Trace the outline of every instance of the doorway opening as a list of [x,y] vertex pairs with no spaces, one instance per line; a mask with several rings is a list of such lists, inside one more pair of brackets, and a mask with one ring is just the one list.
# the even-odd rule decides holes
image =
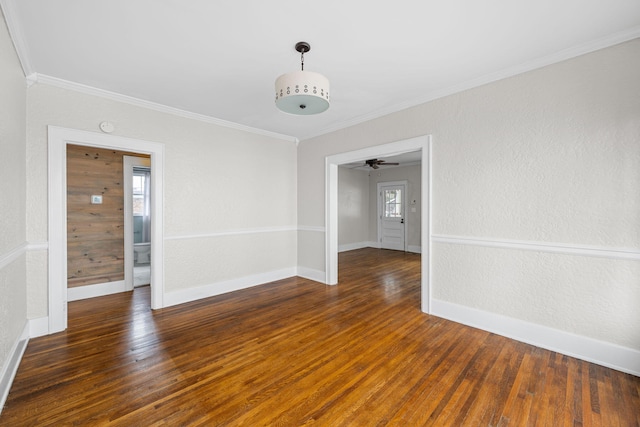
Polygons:
[[149,157],[129,156],[123,156],[124,209],[124,260],[125,286],[127,290],[132,290],[136,287],[150,284],[151,268],[151,224],[152,220],[151,199],[151,162]]
[[431,193],[430,189],[431,181],[430,177],[431,165],[431,135],[423,136],[335,155],[327,156],[325,162],[326,167],[325,218],[325,283],[329,285],[338,285],[338,165],[361,161],[378,157],[389,157],[415,151],[421,151],[421,187],[420,208],[421,228],[420,235],[422,256],[421,261],[421,310],[426,313],[430,313],[431,297],[430,285],[431,245]]
[[67,207],[67,166],[66,153],[68,144],[89,147],[126,151],[150,156],[154,171],[151,177],[151,209],[154,213],[154,219],[150,226],[151,244],[151,308],[156,309],[163,307],[164,284],[163,269],[163,182],[164,144],[85,131],[49,126],[48,131],[48,265],[48,315],[49,334],[61,331],[67,328],[67,223],[66,219]]

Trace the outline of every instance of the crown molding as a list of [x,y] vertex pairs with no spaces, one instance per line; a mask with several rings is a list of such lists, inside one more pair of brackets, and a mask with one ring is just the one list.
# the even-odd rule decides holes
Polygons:
[[520,74],[625,42],[640,37],[640,25],[619,32],[511,67],[442,89],[427,93],[420,97],[393,105],[328,126],[319,131],[298,137],[282,134],[248,126],[237,123],[152,102],[41,74],[36,73],[29,57],[26,40],[17,16],[17,0],[0,0],[0,4],[14,45],[29,86],[39,82],[109,99],[207,123],[292,142],[297,145],[301,142],[334,132],[457,93]]
[[141,99],[93,87],[38,73],[32,73],[27,76],[27,81],[30,86],[36,83],[41,83],[57,87],[107,99],[182,117],[207,123],[238,130],[295,143],[298,144],[298,139],[292,136],[281,134],[247,126],[232,122],[188,111]]
[[0,0],[0,7],[4,15],[5,20],[19,60],[20,62],[25,76],[31,75],[34,71],[28,53],[27,45],[22,28],[17,17],[15,2],[15,0]]
[[423,96],[404,102],[395,104],[390,106],[325,128],[319,132],[299,137],[301,142],[337,131],[388,115],[413,107],[487,84],[538,69],[596,51],[629,41],[640,37],[640,25],[629,29],[582,44],[514,66],[492,73],[481,76],[456,85],[428,93]]

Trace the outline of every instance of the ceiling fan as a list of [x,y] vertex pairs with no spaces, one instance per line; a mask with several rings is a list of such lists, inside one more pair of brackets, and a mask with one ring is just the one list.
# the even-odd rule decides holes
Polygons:
[[365,161],[365,164],[370,167],[374,169],[378,169],[380,167],[378,166],[395,165],[399,165],[399,163],[389,162],[384,161],[386,160],[378,159],[370,159]]

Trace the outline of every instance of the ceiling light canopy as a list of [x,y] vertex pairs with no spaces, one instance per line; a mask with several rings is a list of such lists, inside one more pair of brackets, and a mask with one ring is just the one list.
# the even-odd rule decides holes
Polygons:
[[305,42],[298,42],[295,46],[295,50],[301,53],[301,71],[297,71],[284,74],[277,78],[275,84],[275,88],[276,92],[275,101],[277,107],[284,112],[299,115],[311,115],[320,113],[326,111],[329,107],[329,80],[321,74],[314,72],[304,71],[304,54],[310,50],[310,44]]

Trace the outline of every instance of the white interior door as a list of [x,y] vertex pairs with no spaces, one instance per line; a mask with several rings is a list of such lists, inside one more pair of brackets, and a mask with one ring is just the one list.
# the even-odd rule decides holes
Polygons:
[[378,183],[378,204],[379,208],[378,215],[378,237],[381,248],[386,249],[399,250],[406,251],[406,240],[405,207],[406,182],[389,182],[387,183]]

